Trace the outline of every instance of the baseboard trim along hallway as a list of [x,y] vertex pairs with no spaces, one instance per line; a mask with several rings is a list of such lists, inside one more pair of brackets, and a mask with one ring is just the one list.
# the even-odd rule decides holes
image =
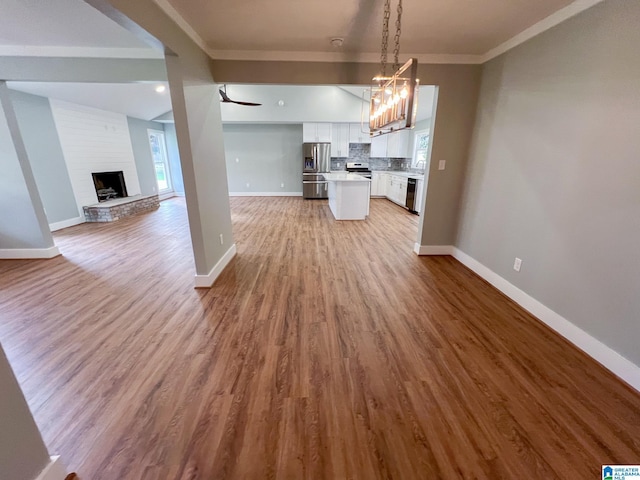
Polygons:
[[447,255],[452,256],[537,318],[630,385],[636,390],[640,392],[640,366],[636,365],[565,318],[526,293],[475,259],[454,246],[448,245],[420,245],[416,243],[413,251],[418,255]]
[[67,475],[66,469],[61,460],[59,456],[52,456],[48,465],[44,469],[38,476],[35,480],[64,480]]
[[73,226],[78,225],[85,222],[85,219],[82,215],[77,217],[49,224],[50,231],[52,232],[56,231]]
[[195,275],[195,288],[210,288],[218,277],[233,258],[237,252],[236,244],[233,244],[207,275]]
[[231,197],[301,197],[303,192],[230,192],[229,195]]
[[53,258],[61,254],[57,246],[46,248],[15,249],[0,249],[0,259],[48,259]]

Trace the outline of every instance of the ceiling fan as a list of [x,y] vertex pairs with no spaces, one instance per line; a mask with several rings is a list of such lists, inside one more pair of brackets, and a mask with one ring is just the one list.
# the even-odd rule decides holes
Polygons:
[[221,102],[224,103],[234,103],[239,105],[250,106],[260,106],[263,104],[249,102],[237,101],[230,99],[226,92],[226,85],[222,85],[224,86],[219,90],[219,92],[222,98]]

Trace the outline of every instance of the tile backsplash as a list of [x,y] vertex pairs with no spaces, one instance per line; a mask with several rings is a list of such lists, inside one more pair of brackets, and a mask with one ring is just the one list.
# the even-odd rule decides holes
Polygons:
[[345,170],[347,162],[368,162],[371,170],[407,171],[416,170],[411,168],[411,159],[401,158],[370,158],[370,144],[357,144],[351,143],[349,146],[349,157],[337,158],[331,158],[331,170]]

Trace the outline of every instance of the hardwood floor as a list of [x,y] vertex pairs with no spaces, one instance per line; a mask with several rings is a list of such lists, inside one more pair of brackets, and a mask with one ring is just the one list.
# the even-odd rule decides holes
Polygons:
[[237,256],[210,290],[193,289],[193,267],[184,202],[180,199],[165,200],[158,211],[105,225],[84,224],[54,234],[64,256],[44,261],[0,261],[0,338],[51,452],[59,454],[82,480],[165,479],[473,479],[599,479],[602,463],[640,464],[640,395],[583,354],[450,257],[416,257],[412,250],[418,218],[384,200],[373,200],[368,222],[335,222],[325,202],[289,198],[231,198]]

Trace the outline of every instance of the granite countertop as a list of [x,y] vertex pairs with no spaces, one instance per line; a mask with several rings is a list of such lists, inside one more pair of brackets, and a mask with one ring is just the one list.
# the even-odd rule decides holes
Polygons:
[[371,180],[360,175],[351,173],[343,172],[337,173],[323,173],[324,178],[329,181],[344,182],[371,182]]

